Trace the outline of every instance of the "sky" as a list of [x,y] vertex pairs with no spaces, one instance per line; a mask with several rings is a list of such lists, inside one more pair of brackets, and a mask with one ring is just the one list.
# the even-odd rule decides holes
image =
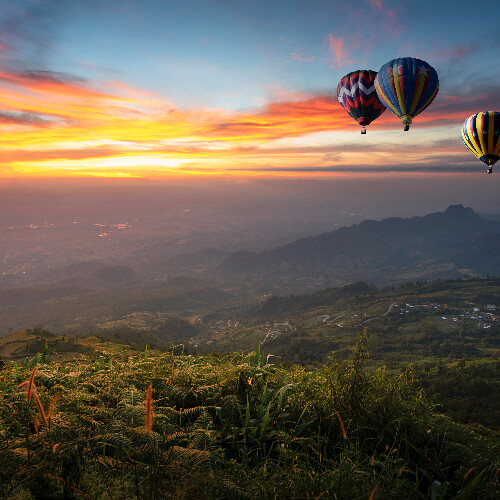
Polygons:
[[[461,124],[470,114],[487,110],[500,110],[499,20],[500,10],[497,0],[484,0],[476,6],[465,0],[424,0],[417,2],[394,0],[360,0],[353,2],[330,0],[118,0],[0,0],[0,181],[48,178],[114,178],[167,179],[191,177],[279,178],[286,177],[352,178],[356,176],[431,177],[483,175],[483,182],[499,187],[498,175],[486,176],[483,165],[464,147],[460,135]],[[388,110],[368,128],[368,134],[361,136],[358,125],[337,102],[336,85],[345,74],[358,69],[377,70],[390,59],[408,56],[426,60],[439,74],[440,90],[434,102],[414,120],[410,132],[404,132],[400,120]]]

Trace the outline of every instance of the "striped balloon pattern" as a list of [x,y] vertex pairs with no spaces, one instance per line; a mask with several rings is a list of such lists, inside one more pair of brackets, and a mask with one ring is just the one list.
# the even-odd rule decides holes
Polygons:
[[437,74],[433,67],[426,62],[415,58],[407,57],[392,60],[382,66],[375,79],[375,88],[379,98],[394,114],[400,118],[405,126],[403,130],[408,130],[413,118],[429,106],[438,93],[439,83]]
[[491,173],[493,164],[500,159],[500,113],[493,111],[485,111],[473,115],[466,119],[462,127],[462,138],[465,145],[472,153],[489,167],[487,172]]
[[377,74],[375,71],[367,70],[357,70],[346,75],[342,78],[337,88],[337,96],[340,103],[346,110],[348,114],[364,127],[380,116],[384,112],[386,108],[380,101],[375,90],[374,81]]

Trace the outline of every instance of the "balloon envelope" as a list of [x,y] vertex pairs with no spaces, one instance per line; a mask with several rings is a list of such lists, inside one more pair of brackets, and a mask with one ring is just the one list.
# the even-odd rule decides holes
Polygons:
[[392,60],[382,66],[379,71],[375,80],[375,87],[379,98],[385,106],[389,108],[394,114],[400,118],[405,125],[405,130],[408,130],[413,118],[429,106],[438,93],[439,81],[436,71],[427,62],[415,58],[407,57]]
[[386,108],[380,101],[375,90],[374,81],[377,74],[375,71],[367,70],[357,70],[346,75],[342,78],[337,88],[337,96],[340,103],[346,110],[348,114],[364,127],[380,116],[384,112]]
[[500,113],[493,111],[485,111],[473,115],[466,119],[462,127],[462,138],[464,143],[471,152],[478,158],[490,167],[500,159]]

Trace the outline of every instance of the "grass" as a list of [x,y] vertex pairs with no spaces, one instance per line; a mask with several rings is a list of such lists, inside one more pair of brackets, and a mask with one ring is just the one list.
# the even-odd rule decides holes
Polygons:
[[[411,390],[406,371],[394,377],[384,370],[370,371],[365,367],[369,355],[367,333],[361,335],[348,360],[340,362],[333,357],[315,371],[299,365],[278,366],[259,349],[247,355],[238,354],[197,356],[149,351],[104,354],[97,360],[79,360],[62,364],[44,358],[28,359],[24,365],[6,364],[0,374],[0,498],[90,498],[94,499],[221,498],[365,499],[406,498],[495,498],[498,486],[500,440],[496,434],[483,428],[470,429],[434,412],[424,393]],[[45,423],[41,417],[41,408],[46,414]],[[26,398],[31,387],[33,398]]]

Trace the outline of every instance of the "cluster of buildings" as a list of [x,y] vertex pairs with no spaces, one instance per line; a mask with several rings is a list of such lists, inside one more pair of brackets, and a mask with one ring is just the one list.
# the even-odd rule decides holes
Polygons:
[[493,304],[486,304],[480,308],[471,303],[467,304],[472,307],[465,309],[454,305],[446,304],[431,303],[413,304],[405,303],[400,305],[396,304],[393,307],[399,309],[399,315],[411,314],[420,311],[433,311],[437,313],[446,311],[445,315],[441,315],[442,321],[449,321],[455,323],[468,319],[473,321],[479,327],[486,329],[490,329],[493,323],[500,321],[500,307]]

